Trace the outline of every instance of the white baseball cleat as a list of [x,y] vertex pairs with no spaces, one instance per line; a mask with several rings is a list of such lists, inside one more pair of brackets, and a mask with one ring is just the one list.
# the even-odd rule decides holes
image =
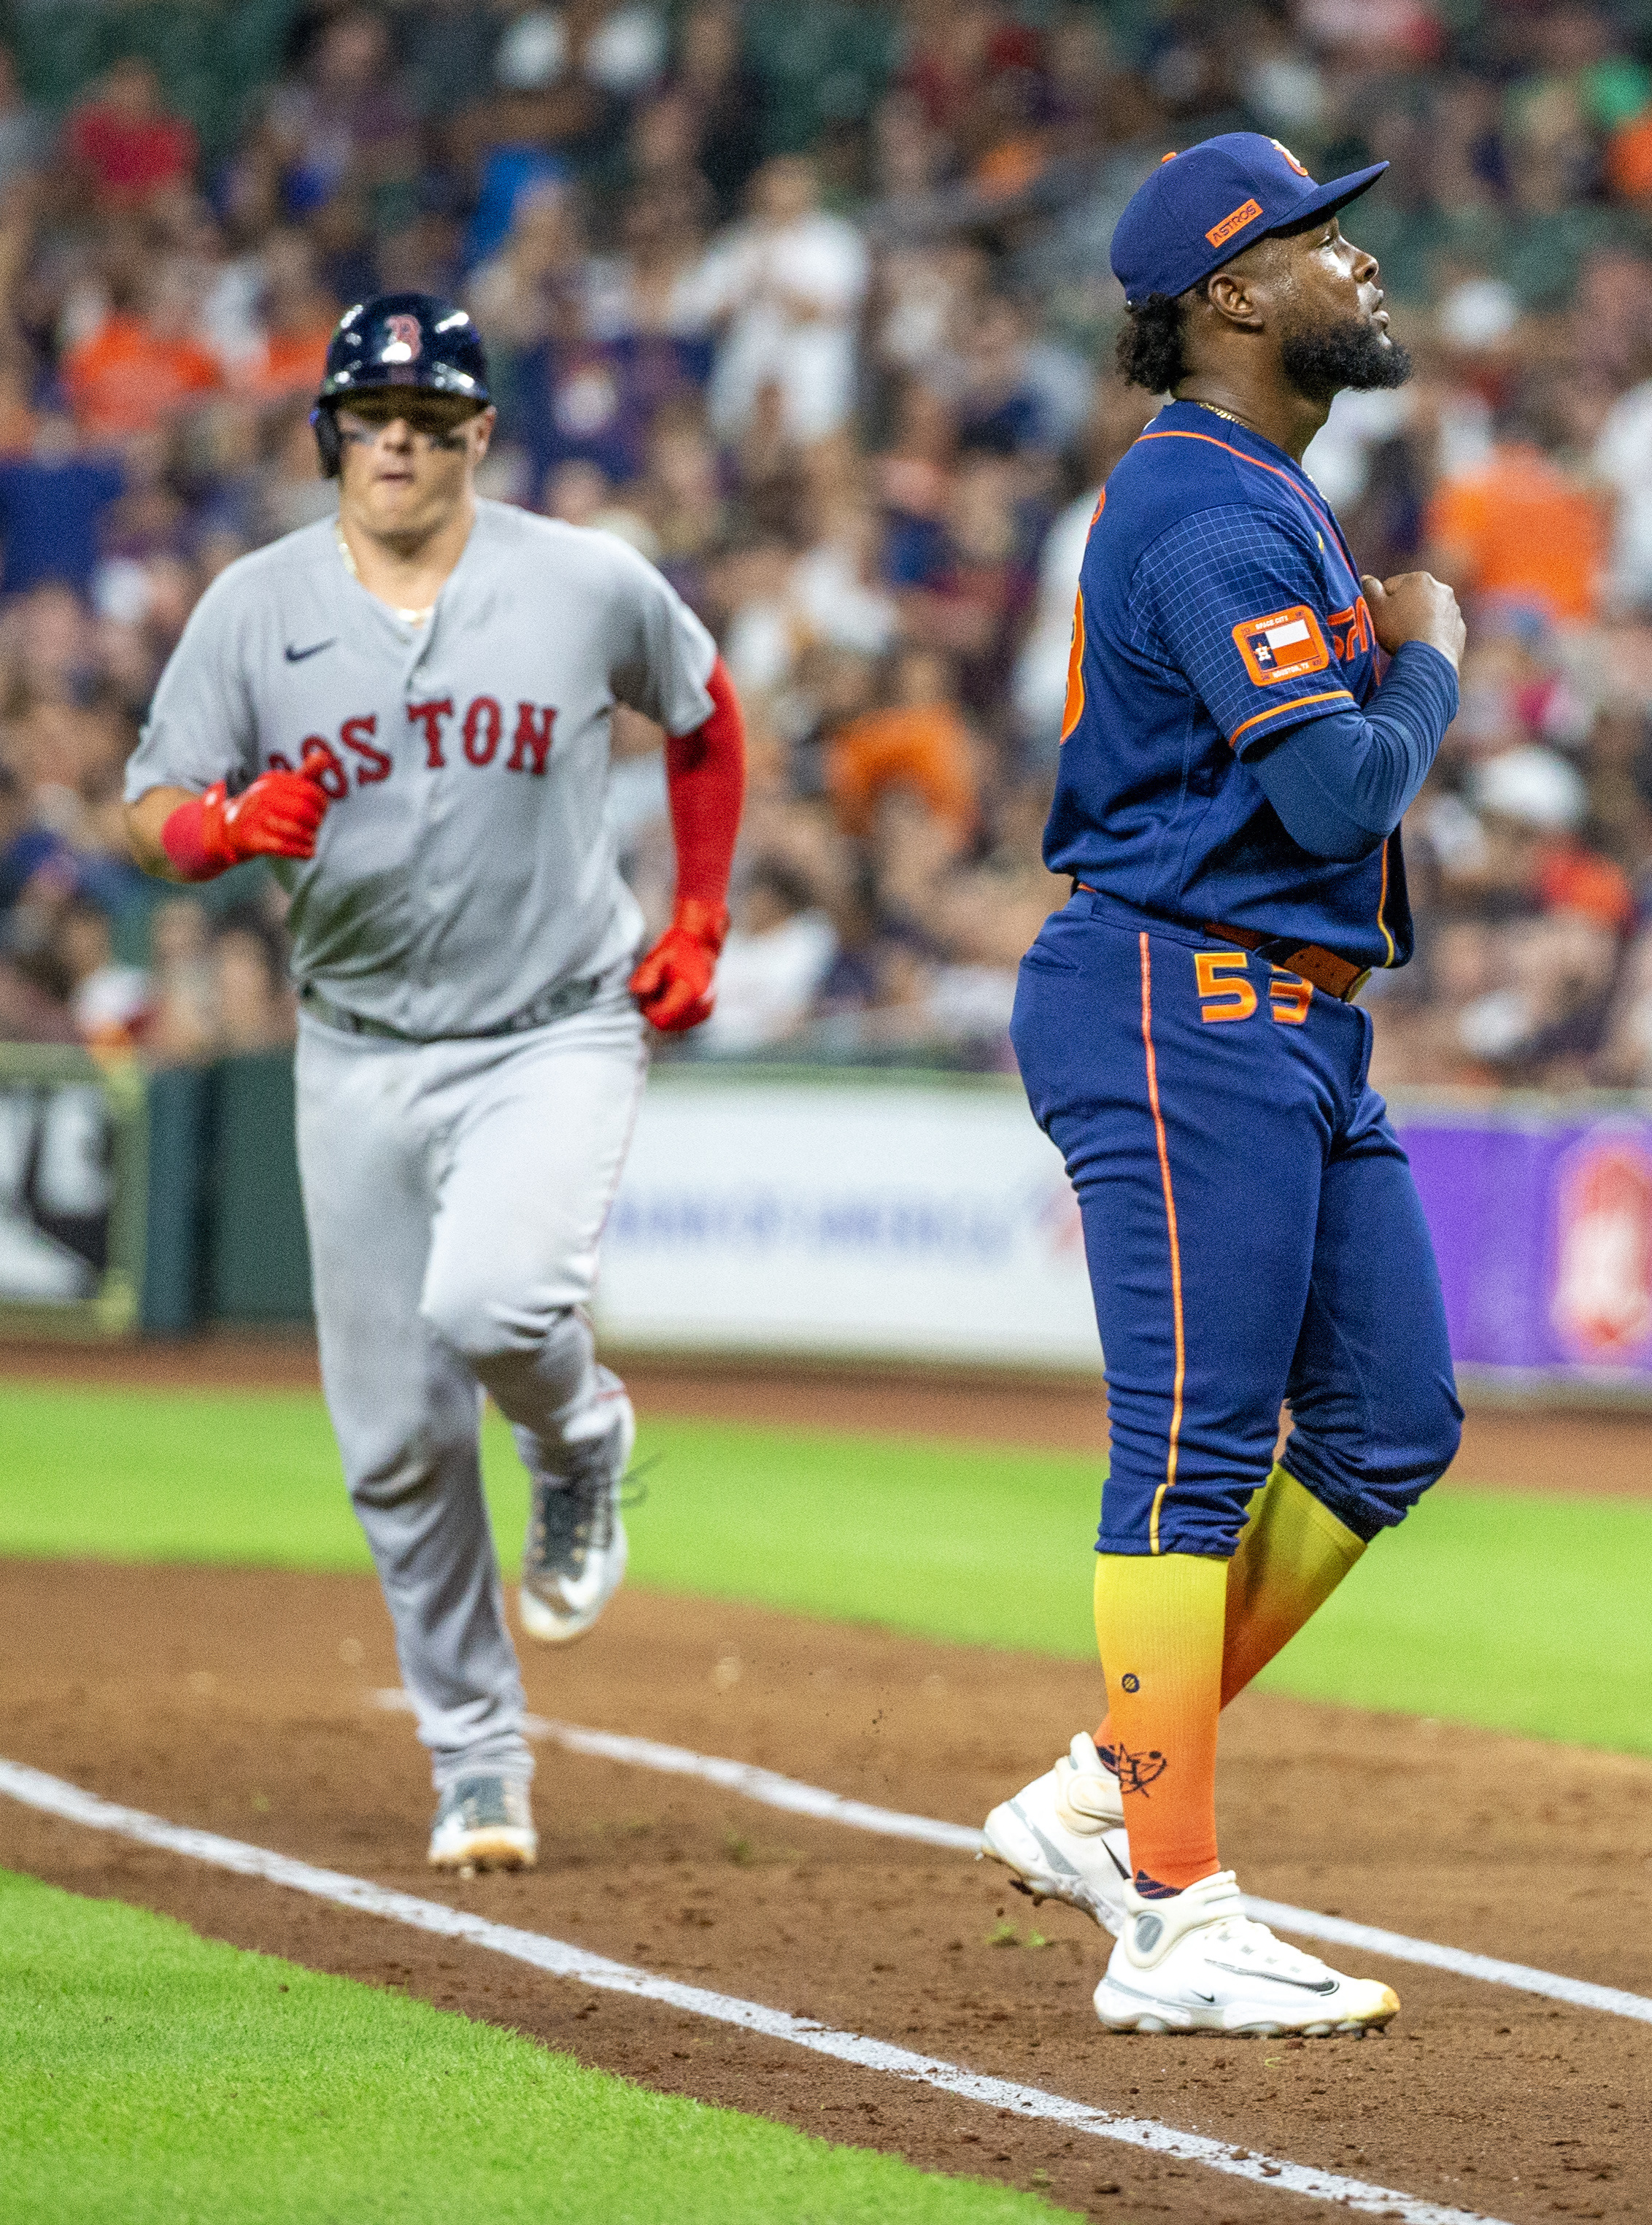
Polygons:
[[1266,1926],[1245,1916],[1234,1873],[1224,1870],[1165,1899],[1146,1899],[1128,1886],[1123,1894],[1128,1915],[1093,2000],[1099,2020],[1111,2031],[1161,2033],[1211,2031],[1236,2035],[1359,2035],[1384,2026],[1401,2006],[1394,1991],[1377,1981],[1349,1978],[1276,1937]]
[[459,1781],[441,1793],[427,1855],[430,1866],[469,1874],[479,1870],[532,1868],[536,1862],[538,1841],[531,1815],[528,1785],[520,1780],[494,1776],[480,1776]]
[[1092,1917],[1105,1930],[1117,1935],[1125,1921],[1123,1891],[1131,1875],[1122,1800],[1117,1778],[1104,1767],[1091,1734],[1081,1731],[1051,1770],[991,1811],[984,1828],[984,1852],[1013,1871],[1017,1886],[1037,1899],[1060,1899]]
[[610,1428],[584,1445],[567,1449],[568,1471],[565,1475],[534,1476],[532,1510],[524,1551],[519,1604],[522,1624],[529,1634],[544,1642],[566,1644],[589,1631],[623,1580],[628,1560],[628,1540],[619,1510],[621,1487],[636,1442],[634,1410],[617,1379],[602,1369],[607,1402],[617,1410]]

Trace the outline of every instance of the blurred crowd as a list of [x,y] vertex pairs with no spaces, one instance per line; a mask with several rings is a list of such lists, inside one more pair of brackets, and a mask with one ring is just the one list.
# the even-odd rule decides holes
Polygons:
[[[113,6],[30,0],[0,54],[0,1034],[135,1046],[157,1059],[201,1058],[291,1038],[278,891],[250,870],[187,894],[143,883],[123,854],[118,780],[161,666],[205,585],[237,555],[330,509],[306,415],[336,315],[369,290],[416,286],[464,300],[489,341],[502,416],[484,491],[623,536],[658,563],[714,630],[747,707],[752,777],[715,1018],[679,1053],[1005,1064],[1017,958],[1065,890],[1038,857],[1058,748],[1077,564],[1099,483],[1155,405],[1111,372],[1121,301],[1105,254],[1117,212],[1166,149],[1224,129],[1267,130],[1323,176],[1386,155],[1395,167],[1348,224],[1381,257],[1394,323],[1418,365],[1406,389],[1342,397],[1307,460],[1371,571],[1428,567],[1456,585],[1472,618],[1460,714],[1406,830],[1418,960],[1370,989],[1385,1083],[1625,1087],[1652,1076],[1652,0],[809,0],[604,1]],[[611,808],[626,869],[655,922],[669,909],[672,861],[657,735],[622,716]]]

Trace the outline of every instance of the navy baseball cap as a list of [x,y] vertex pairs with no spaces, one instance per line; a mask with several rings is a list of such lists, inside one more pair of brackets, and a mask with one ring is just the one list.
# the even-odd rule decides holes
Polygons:
[[1385,161],[1323,185],[1316,184],[1302,164],[1278,141],[1255,132],[1222,134],[1167,157],[1134,193],[1113,231],[1111,264],[1131,306],[1152,294],[1177,296],[1208,276],[1255,241],[1337,210],[1365,192],[1389,167]]

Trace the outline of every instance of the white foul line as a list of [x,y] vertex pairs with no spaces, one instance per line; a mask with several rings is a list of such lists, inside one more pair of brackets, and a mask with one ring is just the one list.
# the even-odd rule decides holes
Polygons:
[[1482,2214],[1410,2197],[1373,2184],[1276,2159],[1145,2119],[1126,2118],[1039,2089],[975,2072],[911,2051],[628,1966],[549,1937],[326,1869],[263,1848],[118,1806],[32,1767],[0,1759],[0,1791],[23,1804],[78,1823],[491,1951],[594,1988],[638,1997],[1029,2120],[1047,2121],[1156,2155],[1410,2225],[1503,2225]]
[[[980,1830],[863,1803],[751,1765],[636,1737],[604,1733],[529,1715],[522,1726],[529,1737],[549,1740],[573,1752],[702,1779],[772,1807],[877,1834],[978,1854],[983,1843]],[[1245,1896],[1246,1912],[1277,1930],[1652,2025],[1652,1998],[1437,1943],[1279,1902]],[[400,1711],[412,1707],[407,1695],[397,1687],[376,1693],[376,1704]]]
[[523,1725],[529,1734],[549,1739],[574,1752],[672,1773],[692,1775],[769,1806],[866,1831],[973,1854],[980,1851],[983,1838],[979,1829],[890,1810],[839,1795],[756,1765],[725,1758],[706,1756],[650,1740],[596,1731],[530,1715]]

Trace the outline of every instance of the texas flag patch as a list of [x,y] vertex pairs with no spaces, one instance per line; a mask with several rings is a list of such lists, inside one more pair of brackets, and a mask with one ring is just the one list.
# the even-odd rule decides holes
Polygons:
[[1318,617],[1309,605],[1297,605],[1240,623],[1232,629],[1233,638],[1252,681],[1260,687],[1294,680],[1327,669],[1332,656]]

